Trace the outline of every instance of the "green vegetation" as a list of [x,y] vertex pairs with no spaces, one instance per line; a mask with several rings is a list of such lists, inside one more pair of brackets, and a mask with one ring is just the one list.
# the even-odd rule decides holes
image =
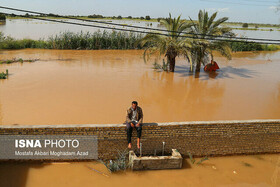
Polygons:
[[[96,49],[144,49],[140,46],[135,43],[144,37],[144,36],[140,34],[129,33],[119,32],[106,32],[84,33],[79,33],[65,32],[55,36],[50,37],[46,40],[40,40],[22,39],[18,40],[10,37],[5,37],[0,31],[0,49],[22,49],[29,48],[52,49],[87,49],[91,50]],[[233,52],[242,51],[273,51],[280,50],[280,46],[276,45],[265,45],[256,43],[236,42],[231,42],[230,45]]]
[[[214,21],[217,15],[217,12],[213,14],[209,17],[208,12],[204,11],[199,11],[198,18],[198,22],[192,21],[191,34],[196,34],[197,40],[192,41],[191,56],[191,60],[189,60],[191,64],[191,69],[192,71],[192,66],[196,65],[196,71],[200,71],[201,64],[205,65],[209,62],[209,58],[213,59],[213,51],[217,51],[223,56],[231,60],[231,49],[229,43],[224,41],[211,41],[207,40],[207,35],[220,36],[234,36],[230,27],[220,27],[220,25],[229,19],[226,17],[221,18],[216,21]],[[215,36],[210,38],[215,39]]]
[[280,50],[280,46],[278,45],[272,45],[274,44],[267,45],[256,43],[239,42],[230,42],[230,44],[232,51],[236,52],[241,51],[273,51]]
[[248,23],[243,23],[242,27],[244,28],[248,28],[249,27]]
[[160,55],[165,55],[167,59],[167,63],[169,64],[169,70],[170,72],[174,72],[176,60],[176,56],[177,57],[181,55],[187,57],[185,58],[190,58],[191,41],[187,38],[182,38],[183,33],[189,26],[186,21],[181,20],[180,17],[172,19],[171,15],[170,13],[170,17],[167,19],[160,20],[161,24],[165,26],[165,29],[169,31],[168,36],[166,36],[155,34],[148,34],[138,42],[145,50],[144,53],[144,57],[145,61],[150,55],[157,53]]
[[189,157],[192,164],[193,164],[197,163],[195,164],[199,165],[205,161],[210,159],[206,156],[202,158],[197,162],[196,161],[193,157],[191,153],[189,152],[187,152]]
[[130,33],[126,32],[115,32],[117,31],[109,32],[106,31],[102,32],[86,33],[80,32],[82,33],[77,34],[70,32],[61,33],[61,34],[54,37],[50,37],[46,42],[47,43],[47,47],[51,49],[90,49],[88,50],[95,49],[138,49],[138,46],[135,46],[136,41],[143,37],[142,36],[141,34]]
[[6,69],[6,72],[1,72],[0,75],[0,79],[7,79],[9,72],[8,74],[8,69]]
[[6,16],[4,14],[0,14],[0,21],[5,21],[6,20]]
[[46,42],[41,40],[35,40],[27,39],[17,40],[8,36],[4,36],[4,34],[0,32],[0,49],[16,49],[33,48],[46,48]]
[[117,159],[113,160],[105,161],[101,161],[107,168],[110,172],[115,172],[128,169],[129,167],[130,169],[130,165],[128,159],[128,151],[126,150],[122,151],[120,151],[119,150],[118,155]]
[[[145,35],[126,32],[119,32],[115,31],[111,32],[103,31],[105,32],[83,33],[64,32],[44,40],[20,39],[20,40],[7,36],[0,32],[0,49],[19,49],[30,48],[53,49],[87,49],[91,50],[102,49],[143,49],[147,50],[149,48],[150,52],[159,52],[162,54],[168,54],[167,62],[161,65],[155,64],[156,69],[172,70],[175,62],[175,58],[180,55],[185,56],[188,61],[192,64],[191,68],[196,64],[198,70],[201,63],[205,64],[210,55],[212,59],[212,51],[216,50],[226,55],[229,50],[227,47],[228,44],[234,52],[239,51],[272,51],[279,50],[279,45],[263,45],[256,43],[237,42],[223,43],[218,44],[210,41],[202,34],[231,35],[230,28],[222,26],[229,23],[224,22],[227,20],[214,20],[216,15],[215,13],[209,18],[206,12],[200,11],[198,21],[188,20],[181,20],[180,17],[176,19],[168,18],[159,18],[153,21],[159,21],[161,25],[166,27],[170,32],[168,37],[160,36],[153,34],[148,35],[144,37]],[[171,32],[178,30],[195,34],[199,34],[196,40],[192,39],[184,39]],[[141,19],[145,21],[149,20],[149,16],[139,18],[132,18],[132,15],[121,19]],[[92,15],[91,18],[85,17],[85,19],[106,18],[101,15]],[[57,18],[57,15],[53,14],[48,14],[53,18]],[[241,29],[258,29],[256,28],[238,28]],[[16,15],[10,15],[16,18]],[[206,23],[201,21],[205,19]],[[207,24],[212,25],[209,28]],[[199,59],[202,57],[208,57],[206,58]],[[33,17],[31,14],[27,16]],[[179,33],[179,35],[183,35],[183,33]],[[148,39],[151,41],[143,41]],[[226,48],[226,52],[222,50]],[[178,50],[177,52],[171,50]],[[168,62],[171,60],[172,63]],[[6,16],[2,14],[1,16]]]
[[144,37],[140,34],[131,33],[125,32],[117,32],[115,31],[111,32],[103,31],[105,32],[84,33],[83,32],[79,33],[65,32],[55,36],[50,37],[46,40],[37,40],[25,39],[17,40],[10,37],[5,37],[0,31],[0,49],[18,49],[31,48],[54,49],[86,49],[90,50],[103,49],[139,49],[140,46],[135,45],[136,41]]
[[94,15],[89,15],[88,18],[105,18],[101,15],[100,15],[92,14]]
[[[256,31],[260,29],[256,28],[251,28],[244,27],[240,28],[231,28],[234,30],[249,30]],[[264,30],[266,29],[262,29],[260,30]]]
[[[165,55],[167,59],[167,63],[169,66],[169,71],[174,72],[176,60],[176,57],[183,56],[190,62],[191,66],[190,70],[193,71],[193,66],[196,66],[196,71],[200,71],[201,64],[205,64],[209,61],[209,57],[213,58],[213,51],[218,51],[222,55],[230,59],[231,57],[231,50],[230,46],[228,42],[220,41],[210,41],[207,39],[207,35],[222,36],[232,36],[234,35],[229,27],[218,27],[223,23],[229,19],[227,18],[222,18],[214,22],[217,15],[216,13],[209,17],[207,11],[200,11],[198,17],[198,21],[196,22],[191,20],[191,24],[189,24],[185,21],[180,19],[180,17],[172,19],[171,14],[168,19],[164,19],[160,20],[160,24],[164,25],[165,29],[169,31],[168,36],[163,36],[155,34],[147,34],[144,38],[139,41],[140,45],[145,49],[144,54],[144,58],[148,57],[152,54],[157,53],[160,55]],[[179,36],[184,36],[183,32],[187,32],[194,35],[195,39],[185,38]],[[160,68],[156,63],[155,65],[156,68]],[[213,40],[216,37],[212,37]]]
[[9,64],[19,62],[21,63],[26,62],[34,62],[40,60],[38,59],[23,60],[22,58],[17,59],[15,58],[11,60],[0,60],[0,64]]
[[[269,24],[255,23],[247,23],[247,24],[252,26],[253,27],[278,27],[279,29],[280,25],[278,24]],[[227,22],[223,24],[225,24],[226,25],[237,26],[241,26],[245,23],[239,22]]]
[[164,59],[163,60],[162,65],[161,65],[156,62],[152,65],[155,67],[152,67],[156,70],[160,70],[167,71],[169,70],[169,63],[166,63]]

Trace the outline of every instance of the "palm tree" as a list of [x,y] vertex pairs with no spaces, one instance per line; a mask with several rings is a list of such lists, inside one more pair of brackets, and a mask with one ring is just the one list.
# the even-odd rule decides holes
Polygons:
[[190,25],[184,20],[180,20],[180,16],[172,19],[171,14],[169,14],[169,18],[165,19],[161,19],[160,22],[165,28],[168,32],[166,35],[160,35],[156,33],[147,34],[144,38],[139,41],[139,44],[145,49],[144,54],[144,58],[146,62],[146,57],[148,57],[152,54],[157,53],[161,56],[161,55],[165,55],[167,59],[167,63],[169,64],[169,70],[170,72],[174,72],[176,60],[176,57],[182,55],[189,59],[190,59],[191,55],[190,50],[191,46],[191,42],[190,40],[183,37],[181,37],[186,29],[190,27]]
[[231,60],[231,48],[229,42],[223,41],[218,40],[217,36],[233,36],[235,35],[231,32],[231,28],[227,27],[221,27],[221,24],[228,20],[227,16],[214,21],[217,15],[217,12],[213,14],[209,17],[207,11],[200,10],[198,16],[198,21],[194,22],[191,18],[192,25],[190,28],[190,32],[196,39],[193,40],[191,52],[192,63],[191,64],[191,71],[193,65],[196,65],[196,71],[200,71],[201,64],[205,64],[209,61],[209,57],[213,58],[213,51],[218,51],[222,55]]

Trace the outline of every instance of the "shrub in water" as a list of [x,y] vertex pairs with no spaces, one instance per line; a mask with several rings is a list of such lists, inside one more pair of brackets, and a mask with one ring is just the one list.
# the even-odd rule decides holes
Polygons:
[[8,71],[7,69],[5,74],[5,72],[1,72],[0,75],[0,79],[6,79],[8,76]]
[[118,158],[117,159],[104,162],[105,161],[101,161],[107,168],[110,172],[114,172],[128,169],[130,166],[129,162],[128,161],[128,151],[126,150],[122,151],[119,151],[118,156]]

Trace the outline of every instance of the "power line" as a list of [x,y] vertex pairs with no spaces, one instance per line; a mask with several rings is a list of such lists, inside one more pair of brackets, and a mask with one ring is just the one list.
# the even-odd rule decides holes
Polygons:
[[[99,28],[106,29],[123,31],[128,32],[134,32],[144,34],[152,34],[165,36],[169,36],[171,35],[161,33],[157,33],[144,31],[133,30],[117,28],[106,27],[106,26],[91,25],[80,23],[70,22],[59,20],[46,19],[34,17],[31,17],[31,19],[34,19],[39,20],[52,22],[69,24],[83,26]],[[205,38],[203,39],[214,41],[234,42],[252,43],[267,44],[271,44],[280,45],[280,43],[262,42],[256,42],[243,40],[237,40],[219,39],[209,38]],[[196,40],[200,40],[200,38],[193,37],[189,36],[184,36],[180,35],[177,37],[186,38],[190,38]],[[30,18],[30,16],[19,15],[15,15],[21,17]],[[8,15],[12,15],[11,14],[0,12],[0,13]]]
[[[118,26],[133,28],[139,29],[150,30],[175,33],[182,34],[180,33],[184,34],[196,36],[203,36],[219,38],[236,39],[244,40],[244,39],[248,40],[259,41],[280,42],[280,40],[254,38],[246,38],[238,37],[222,36],[218,36],[205,34],[193,33],[181,32],[173,31],[169,31],[164,29],[150,28],[139,26],[127,25],[115,23],[111,23],[102,21],[90,20],[78,18],[69,17],[67,16],[55,15],[55,17],[65,18],[75,20],[90,22],[104,24]],[[0,6],[0,8],[5,9],[11,10],[28,13],[37,14],[41,15],[42,16],[50,16],[50,14],[48,14],[40,12],[26,10],[8,7],[2,6]]]
[[[70,24],[75,25],[92,27],[106,29],[123,31],[128,32],[134,32],[142,34],[152,34],[165,36],[169,36],[171,35],[161,33],[157,33],[144,31],[133,30],[118,28],[113,28],[104,26],[92,25],[85,24],[81,23],[70,22],[59,20],[46,19],[34,17],[27,16],[21,15],[16,15],[16,16],[28,18],[45,21],[49,21],[52,22]],[[280,43],[262,42],[256,42],[244,40],[237,40],[219,39],[209,38],[205,38],[206,40],[217,41],[234,42],[252,43],[267,44],[273,44],[280,45]],[[180,35],[177,37],[185,38],[189,38],[197,40],[200,40],[200,38],[193,37],[189,36],[184,36]],[[2,14],[10,15],[12,14],[4,13]]]

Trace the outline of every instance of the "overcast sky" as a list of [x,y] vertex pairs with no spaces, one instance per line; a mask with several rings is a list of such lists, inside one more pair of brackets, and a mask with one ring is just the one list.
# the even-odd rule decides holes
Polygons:
[[[197,14],[200,9],[205,9],[212,13],[215,11],[219,12],[218,16],[223,17],[225,16],[230,18],[229,21],[264,23],[269,23],[280,24],[280,14],[276,12],[276,7],[280,4],[280,0],[204,0],[1,0],[0,6],[6,6],[50,13],[65,15],[78,15],[101,14],[107,16],[131,16],[136,17],[149,15],[152,17],[167,17],[170,12],[172,15],[177,16],[181,14],[183,18],[188,18],[189,16],[194,19],[197,19]],[[1,9],[0,12],[8,12],[8,11]]]

